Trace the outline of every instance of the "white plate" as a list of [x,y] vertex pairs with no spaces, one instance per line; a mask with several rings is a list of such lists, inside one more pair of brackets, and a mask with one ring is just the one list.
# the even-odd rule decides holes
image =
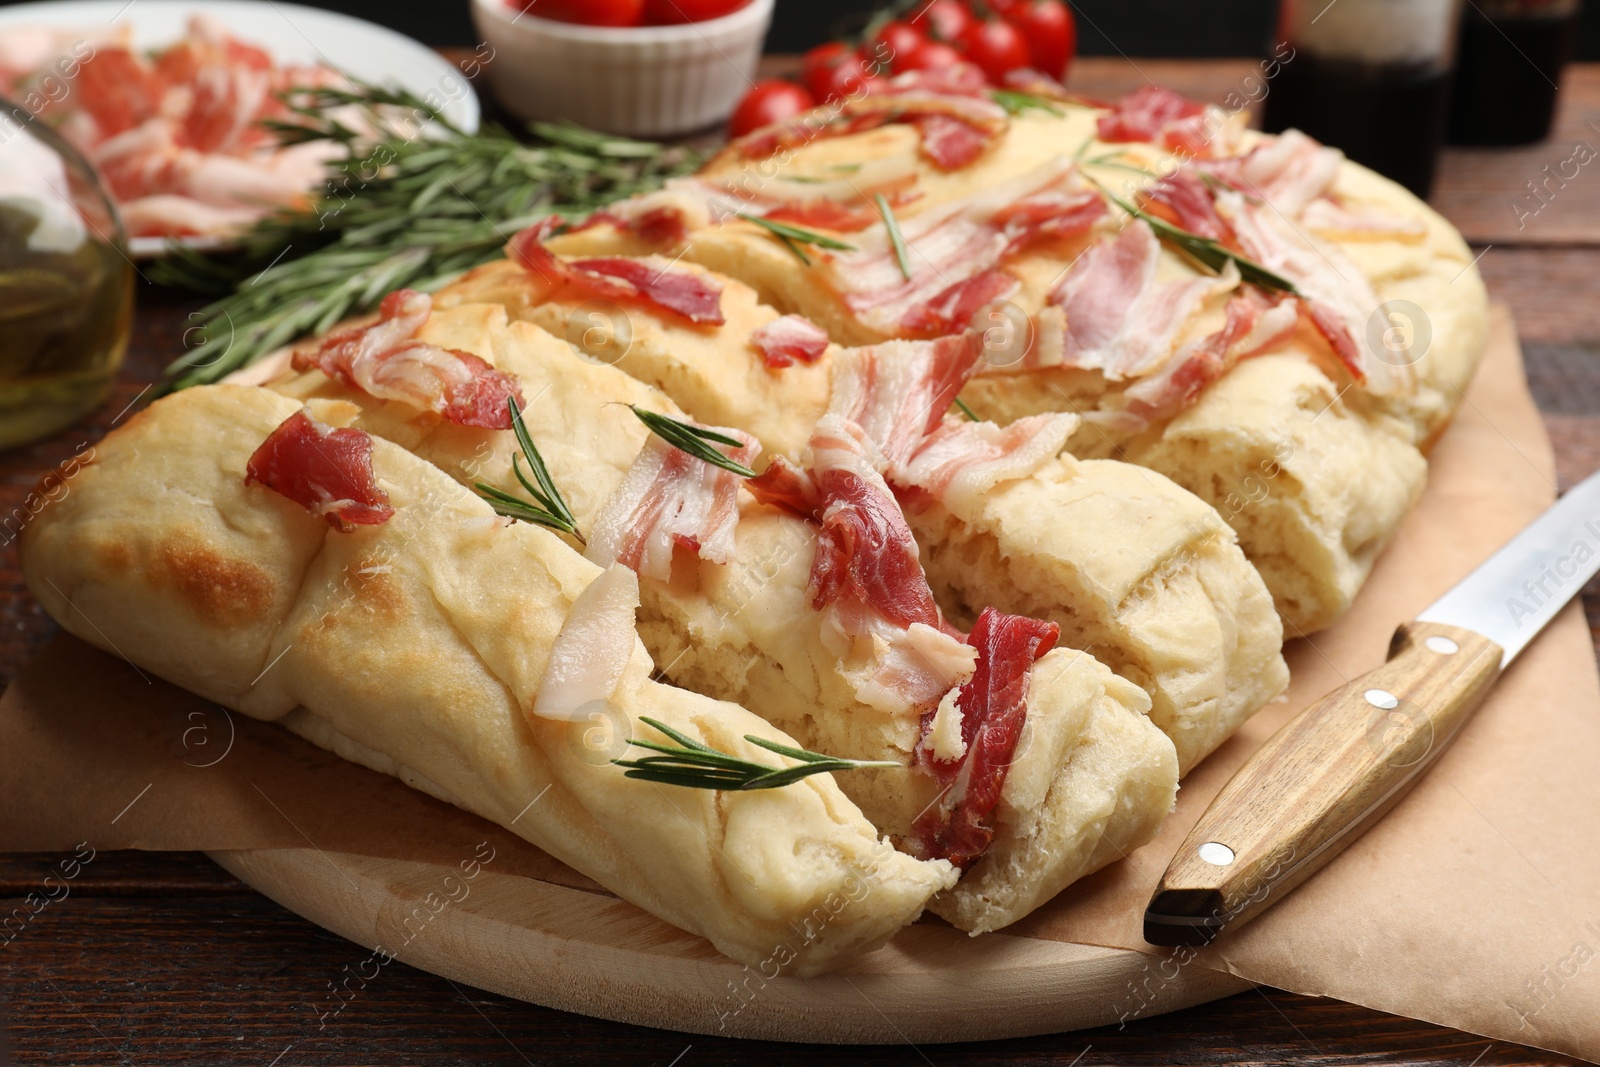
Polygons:
[[[217,19],[233,36],[266,49],[280,63],[324,63],[353,79],[406,89],[431,103],[437,99],[441,116],[463,130],[476,131],[480,116],[479,102],[467,77],[454,65],[420,42],[373,23],[336,13],[274,0],[60,0],[0,7],[0,33],[17,26],[78,27],[110,33],[131,26],[134,47],[144,50],[164,46],[184,36],[190,15],[205,14]],[[166,247],[167,237],[132,238],[129,250],[140,256],[156,255]],[[227,244],[224,238],[195,238],[181,242],[197,248],[215,248]]]

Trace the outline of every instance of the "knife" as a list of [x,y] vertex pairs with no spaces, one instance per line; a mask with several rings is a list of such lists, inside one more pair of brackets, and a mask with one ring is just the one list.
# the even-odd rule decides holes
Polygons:
[[1159,946],[1200,945],[1259,914],[1317,871],[1393,806],[1445,749],[1509,664],[1600,568],[1600,476],[1598,472],[1576,486],[1430,607],[1394,633],[1386,664],[1335,689],[1290,720],[1253,754],[1211,802],[1168,866],[1144,914],[1144,940]]

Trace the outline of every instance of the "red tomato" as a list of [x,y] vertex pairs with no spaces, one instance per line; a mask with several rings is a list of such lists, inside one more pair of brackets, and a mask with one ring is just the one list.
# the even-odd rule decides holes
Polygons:
[[729,135],[738,137],[764,126],[784,120],[806,112],[816,105],[816,101],[804,87],[782,79],[766,79],[756,83],[739,102],[729,121]]
[[958,0],[930,0],[912,20],[912,25],[921,29],[930,39],[953,43],[960,41],[974,21],[971,10]]
[[988,19],[975,22],[967,29],[962,41],[967,59],[981,68],[992,84],[1000,84],[1008,71],[1028,67],[1033,60],[1027,40],[1015,26],[1000,19]]
[[752,0],[644,0],[645,21],[650,24],[664,24],[695,23],[723,17],[747,6]]
[[938,41],[928,41],[919,49],[901,62],[896,71],[917,70],[932,70],[946,68],[966,61],[966,57],[949,45]]
[[922,31],[909,23],[899,20],[892,20],[884,25],[874,40],[863,47],[863,55],[869,62],[886,63],[894,70],[911,69],[904,66],[904,62],[929,42]]
[[645,0],[536,0],[527,4],[513,2],[510,6],[539,17],[556,21],[596,26],[633,26],[641,24]]
[[859,92],[862,85],[878,73],[875,65],[843,44],[831,42],[812,49],[802,58],[802,80],[814,99],[820,102],[847,97]]
[[1032,68],[1064,82],[1067,70],[1075,53],[1076,39],[1075,19],[1067,5],[1059,0],[1024,0],[1003,13],[1005,18],[1019,29],[1029,45]]

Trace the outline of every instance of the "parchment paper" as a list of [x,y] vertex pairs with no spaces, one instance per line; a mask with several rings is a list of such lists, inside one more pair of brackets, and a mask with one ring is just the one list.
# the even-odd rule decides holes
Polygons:
[[[1600,688],[1589,630],[1574,605],[1521,657],[1452,747],[1409,797],[1343,855],[1269,911],[1203,953],[1156,954],[1140,937],[1141,913],[1159,873],[1206,803],[1249,752],[1295,711],[1342,681],[1381,663],[1394,625],[1411,617],[1539,512],[1554,498],[1554,464],[1542,422],[1528,394],[1509,316],[1496,310],[1488,357],[1454,422],[1433,453],[1428,492],[1380,563],[1348,619],[1287,649],[1294,680],[1287,703],[1271,705],[1184,781],[1178,808],[1156,841],[1073,888],[1008,933],[1116,946],[1152,953],[1148,974],[1127,987],[1118,1011],[1136,1018],[1159,984],[1187,965],[1224,969],[1250,979],[1600,1061],[1600,848]],[[0,851],[60,850],[86,840],[97,849],[313,848],[397,859],[446,861],[487,837],[516,873],[589,889],[594,884],[499,828],[332,756],[277,728],[232,715],[69,637],[61,637],[21,673],[0,704]]]

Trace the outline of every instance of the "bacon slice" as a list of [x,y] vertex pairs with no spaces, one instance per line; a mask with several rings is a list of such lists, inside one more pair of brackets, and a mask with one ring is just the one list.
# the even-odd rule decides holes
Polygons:
[[1301,294],[1300,303],[1310,323],[1324,337],[1339,364],[1364,388],[1377,395],[1404,395],[1414,387],[1415,375],[1413,368],[1370,357],[1365,340],[1369,320],[1381,303],[1363,272],[1332,243],[1320,241],[1285,222],[1270,206],[1253,204],[1240,194],[1226,191],[1218,195],[1218,206],[1236,233],[1243,253],[1294,283]]
[[569,286],[593,297],[640,302],[675,314],[696,324],[720,325],[725,322],[720,305],[721,288],[698,275],[657,266],[644,260],[610,257],[564,261],[549,251],[542,242],[550,233],[550,227],[542,222],[517,233],[506,246],[509,258],[550,285]]
[[885,459],[891,473],[903,467],[919,449],[927,435],[939,426],[961,389],[971,377],[982,355],[981,335],[971,332],[930,342],[892,341],[869,347],[842,350],[834,361],[830,412],[859,426]]
[[379,399],[397,401],[436,413],[459,425],[496,429],[511,429],[508,399],[523,400],[518,382],[469,352],[438,347],[414,339],[431,315],[431,296],[403,288],[383,298],[378,322],[329,335],[315,351],[296,351],[291,364],[295,370],[317,369],[348,386]]
[[[724,564],[734,559],[740,476],[688,454],[651,435],[622,482],[599,510],[588,543],[586,557],[604,567],[618,562],[644,577],[670,581],[674,548],[681,546],[710,561]],[[761,450],[757,441],[743,431],[718,427],[712,429],[745,442],[739,449],[725,450],[732,459],[747,466]]]
[[1146,85],[1115,101],[1110,111],[1097,119],[1097,135],[1099,140],[1110,143],[1147,142],[1172,150],[1183,150],[1198,155],[1207,154],[1210,139],[1206,126],[1206,106],[1167,89]]
[[1212,195],[1204,181],[1193,168],[1183,167],[1160,179],[1143,193],[1144,208],[1189,232],[1230,245],[1235,242],[1232,229],[1217,211]]
[[372,437],[356,428],[332,428],[313,420],[302,409],[287,418],[264,440],[247,461],[245,484],[260,484],[299,505],[344,533],[363,525],[381,525],[395,514],[386,494],[377,484],[372,466]]
[[775,455],[766,469],[753,478],[746,480],[745,486],[759,502],[775,507],[801,518],[814,519],[820,514],[821,504],[818,489],[807,472],[797,467],[782,455]]
[[991,422],[978,422],[949,416],[924,440],[910,460],[889,472],[896,487],[909,487],[926,492],[957,514],[970,514],[980,503],[983,496],[1000,483],[1028,477],[1058,456],[1081,422],[1075,414],[1053,413],[1022,417],[1003,427]]
[[980,69],[965,63],[937,70],[909,71],[892,78],[868,81],[864,95],[787,122],[764,128],[733,141],[734,148],[747,159],[765,159],[785,149],[794,149],[822,138],[845,136],[891,123],[907,123],[918,128],[922,152],[939,169],[952,170],[968,165],[998,140],[1009,124],[1009,114],[989,96],[986,81]]
[[1411,243],[1422,241],[1427,237],[1428,227],[1420,218],[1397,215],[1368,209],[1352,209],[1331,199],[1323,198],[1311,202],[1301,214],[1300,220],[1305,227],[1320,237],[1342,241],[1396,240]]
[[1114,414],[1128,420],[1122,425],[1136,432],[1155,420],[1171,417],[1194,402],[1203,390],[1240,360],[1258,354],[1295,332],[1299,310],[1292,299],[1272,300],[1251,287],[1232,297],[1225,308],[1225,324],[1217,331],[1184,345],[1159,372],[1140,380],[1123,393],[1125,409]]
[[[914,844],[923,858],[944,858],[964,868],[980,857],[993,837],[991,817],[998,803],[1026,720],[1028,684],[1032,665],[1054,647],[1059,635],[1059,625],[985,608],[967,641],[979,653],[972,677],[961,686],[955,705],[960,711],[964,756],[960,761],[939,760],[925,743],[918,746],[919,763],[946,788],[938,803],[919,816],[914,829]],[[932,732],[934,712],[923,715],[922,730],[925,738]]]
[[912,307],[902,320],[902,324],[912,332],[929,334],[955,332],[971,324],[978,311],[994,301],[1008,298],[1020,288],[1020,282],[1012,275],[1002,269],[990,269],[954,284],[930,298],[928,302]]
[[1240,190],[1270,204],[1284,215],[1295,218],[1313,201],[1328,194],[1344,159],[1342,151],[1324,146],[1299,130],[1290,129],[1257,145],[1239,163],[1235,184]]
[[831,254],[821,268],[852,314],[866,325],[884,333],[929,332],[944,328],[940,308],[960,302],[951,287],[1000,266],[1006,259],[1042,240],[1084,234],[1107,210],[1099,192],[1075,187],[1070,160],[1058,157],[1020,178],[921,213],[901,225],[902,236],[911,248],[912,278],[906,279],[886,229],[877,226],[857,237],[858,252]]
[[1156,282],[1161,246],[1148,224],[1135,218],[1114,237],[1105,238],[1082,255],[1049,296],[1050,303],[1065,312],[1065,324],[1058,340],[1041,336],[1030,356],[1033,366],[1058,365],[1097,370],[1113,381],[1137,377],[1162,365],[1173,350],[1183,329],[1211,294],[1236,287],[1240,278],[1231,263],[1220,278],[1198,277],[1163,283]]
[[813,364],[825,353],[829,343],[828,335],[805,316],[792,314],[783,316],[754,331],[750,339],[768,368],[778,370],[798,362]]

